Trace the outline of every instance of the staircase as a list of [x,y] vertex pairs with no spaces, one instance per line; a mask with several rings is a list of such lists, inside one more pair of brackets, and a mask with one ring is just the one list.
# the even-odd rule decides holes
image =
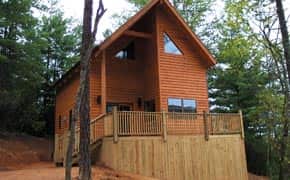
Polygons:
[[[110,115],[102,114],[90,121],[90,151],[93,156],[98,151],[102,144],[102,140],[105,135],[104,123],[106,118],[110,117]],[[56,135],[55,138],[55,143],[54,162],[57,164],[64,164],[68,145],[69,139],[69,131],[65,133],[60,135]],[[73,149],[73,161],[72,159],[73,164],[77,164],[80,157],[79,151],[80,137],[80,128],[78,125],[75,130],[75,143]],[[94,160],[98,157],[93,157]]]
[[[90,152],[92,159],[92,163],[96,163],[94,162],[99,158],[94,156],[96,153],[96,152],[100,151],[99,150],[100,147],[101,149],[102,143],[103,138],[98,138],[100,139],[97,139],[94,143],[90,144]],[[73,165],[77,165],[79,161],[80,157],[80,153],[79,152],[77,153],[73,153],[72,163]]]

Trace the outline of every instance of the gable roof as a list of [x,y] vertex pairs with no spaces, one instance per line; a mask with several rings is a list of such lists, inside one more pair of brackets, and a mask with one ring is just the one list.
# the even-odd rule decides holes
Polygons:
[[168,0],[152,0],[135,15],[132,17],[108,38],[102,43],[101,43],[97,52],[94,56],[98,56],[100,52],[108,47],[116,40],[124,34],[126,30],[127,30],[131,27],[146,14],[156,5],[159,4],[164,5],[175,18],[180,22],[182,26],[186,31],[192,39],[198,46],[208,62],[210,66],[216,65],[216,61],[209,51],[197,36],[191,29],[181,16],[174,7],[170,4]]
[[[165,7],[178,21],[186,31],[193,42],[197,44],[197,46],[200,50],[200,51],[204,56],[206,61],[209,66],[210,67],[216,64],[217,63],[216,61],[209,51],[197,36],[191,29],[181,16],[174,7],[170,4],[168,0],[152,0],[146,5],[138,12],[125,23],[120,27],[99,45],[94,49],[94,57],[97,57],[101,52],[107,48],[114,42],[119,38],[137,22],[152,9],[157,5],[159,4]],[[70,69],[68,72],[64,74],[62,78],[57,81],[54,85],[55,87],[67,74],[72,73]],[[78,61],[72,69],[76,69],[78,67],[80,63]]]

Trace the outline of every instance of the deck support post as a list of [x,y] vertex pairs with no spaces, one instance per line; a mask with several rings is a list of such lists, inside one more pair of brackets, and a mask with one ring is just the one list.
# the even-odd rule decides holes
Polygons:
[[209,132],[208,129],[209,131],[208,126],[207,115],[206,111],[203,111],[203,114],[204,126],[205,140],[208,141],[209,139]]
[[59,162],[59,134],[55,134],[54,143],[54,155],[53,153],[54,157],[54,162],[57,163]]
[[118,107],[114,106],[112,111],[113,113],[113,137],[114,143],[117,143],[118,141],[118,119],[117,108]]
[[63,167],[66,167],[66,155],[68,148],[69,141],[70,135],[70,131],[66,131],[68,132],[64,132],[63,137],[63,144],[64,142],[63,149],[63,156],[62,154],[63,160]]
[[241,138],[244,139],[245,135],[244,134],[244,130],[243,119],[242,110],[239,110],[240,120],[241,136]]
[[106,112],[106,52],[104,51],[102,52],[101,67],[101,110],[104,115]]
[[166,115],[165,111],[162,111],[162,118],[163,132],[163,136],[164,142],[167,142],[167,122]]

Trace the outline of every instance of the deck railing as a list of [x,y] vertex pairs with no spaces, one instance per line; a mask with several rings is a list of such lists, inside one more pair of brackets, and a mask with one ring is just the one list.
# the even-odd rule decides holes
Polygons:
[[242,133],[242,129],[241,118],[240,114],[238,113],[220,114],[215,113],[211,114],[208,114],[208,119],[210,124],[210,128],[209,130],[210,134],[216,135],[221,134],[233,134]]
[[[91,145],[99,139],[105,136],[112,136],[115,142],[117,142],[119,136],[163,136],[165,142],[167,139],[167,135],[204,135],[206,140],[208,140],[210,135],[239,134],[241,134],[242,139],[244,137],[242,117],[242,112],[225,114],[221,113],[186,113],[164,112],[148,112],[126,111],[118,111],[113,107],[113,112],[108,114],[102,114],[90,122],[90,139]],[[59,135],[55,135],[55,159],[60,159],[64,160],[68,143],[69,132]],[[75,142],[73,152],[75,154],[79,153],[80,133],[80,128],[76,126],[75,133]]]
[[[105,135],[104,122],[110,117],[103,114],[90,121],[90,144],[94,143]],[[63,162],[66,155],[70,133],[68,130],[66,133],[60,135],[56,135],[55,138],[55,144],[54,161],[57,162]],[[75,141],[73,149],[73,155],[75,155],[80,152],[79,151],[80,137],[80,127],[77,125],[75,128],[75,132],[74,137],[75,135]]]
[[159,112],[151,112],[124,111],[120,112],[117,112],[118,135],[122,136],[135,135],[161,135],[163,130],[163,117],[166,117],[167,134],[203,134],[204,130],[205,120],[207,124],[207,130],[210,135],[227,134],[237,134],[241,133],[242,129],[241,124],[241,117],[239,113],[222,114],[218,113],[164,113],[165,116],[162,116],[163,113]]
[[118,112],[118,135],[122,136],[135,135],[141,136],[152,135],[161,135],[162,131],[162,120],[161,113],[157,112]]

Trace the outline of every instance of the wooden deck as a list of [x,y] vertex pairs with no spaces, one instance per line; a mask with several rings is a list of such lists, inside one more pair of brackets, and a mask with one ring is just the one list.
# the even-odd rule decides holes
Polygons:
[[[240,134],[242,139],[244,137],[242,117],[242,113],[221,114],[219,113],[184,113],[162,112],[148,112],[124,111],[120,112],[115,110],[109,114],[103,114],[92,120],[90,125],[91,145],[95,144],[96,142],[105,137],[113,137],[113,141],[117,144],[119,137],[150,136],[161,136],[166,143],[168,135],[174,135],[178,136],[187,135],[200,135],[204,136],[205,140],[209,140],[210,136],[217,135]],[[69,132],[55,135],[55,147],[54,158],[55,162],[63,162],[65,156],[69,133]],[[73,152],[76,156],[79,151],[79,127],[76,127],[75,136],[76,141]]]

